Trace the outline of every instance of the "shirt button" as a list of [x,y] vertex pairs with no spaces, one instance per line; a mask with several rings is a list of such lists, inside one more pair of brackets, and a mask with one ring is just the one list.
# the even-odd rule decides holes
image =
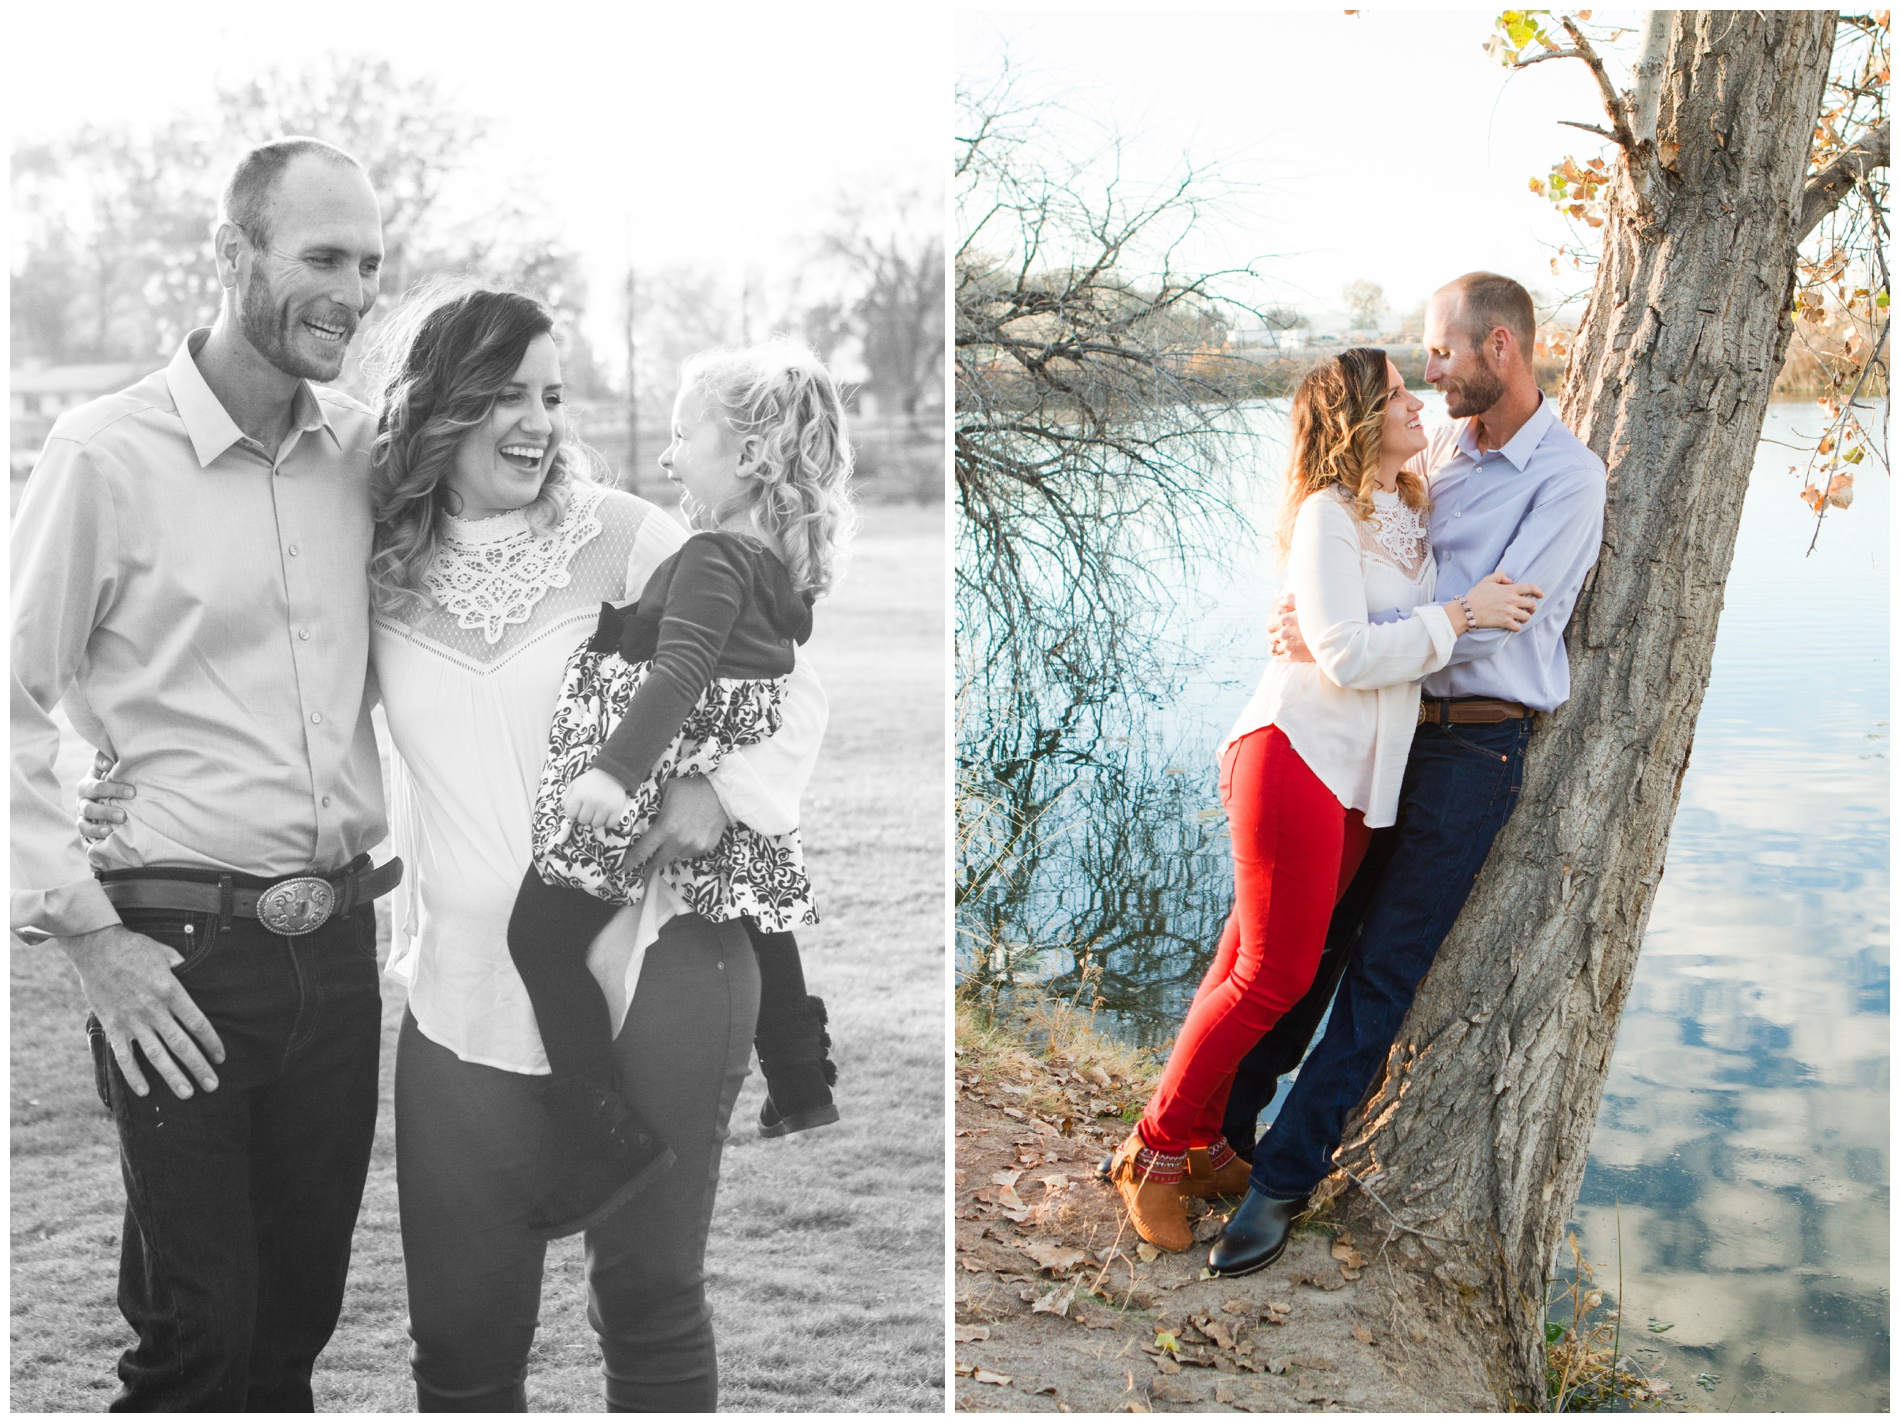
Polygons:
[[311,715],[310,719],[313,724],[321,723],[322,719],[321,713],[313,712]]
[[310,636],[309,629],[298,629],[298,636],[300,640],[308,640]]
[[328,808],[331,804],[331,796],[326,795],[321,798],[321,805]]
[[298,556],[300,551],[298,546],[293,544],[288,547],[288,553],[293,557]]

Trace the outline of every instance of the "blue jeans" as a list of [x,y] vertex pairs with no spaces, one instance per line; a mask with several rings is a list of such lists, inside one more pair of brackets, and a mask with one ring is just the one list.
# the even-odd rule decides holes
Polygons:
[[161,911],[125,910],[126,925],[185,954],[173,971],[217,1032],[226,1050],[217,1089],[179,1100],[140,1057],[150,1092],[133,1095],[95,1019],[88,1022],[97,1087],[117,1126],[127,1198],[117,1300],[139,1341],[121,1357],[114,1411],[312,1411],[311,1370],[339,1318],[353,1230],[369,1162],[377,1104],[381,1009],[374,908],[368,904],[301,937],[282,938],[250,919]]
[[[1531,731],[1527,718],[1490,725],[1419,726],[1411,747],[1395,826],[1380,833],[1329,927],[1328,954],[1343,971],[1325,1034],[1305,1063],[1274,1122],[1254,1153],[1251,1185],[1274,1199],[1304,1198],[1328,1173],[1348,1118],[1371,1088],[1422,982],[1481,871],[1493,840],[1514,809],[1522,783],[1522,756]],[[1318,1006],[1304,999],[1254,1049],[1229,1098],[1229,1118],[1264,1107],[1273,1086],[1266,1067],[1294,1058],[1317,1022],[1330,976],[1324,964],[1308,997],[1319,994]]]
[[[742,926],[683,915],[670,919],[647,952],[625,1023],[611,1046],[628,1103],[677,1155],[672,1169],[585,1234],[588,1318],[601,1343],[607,1412],[712,1412],[717,1408],[717,1363],[704,1260],[728,1119],[748,1069],[759,999],[758,969]],[[418,1411],[518,1412],[527,1410],[525,1383],[537,1328],[546,1246],[528,1233],[527,1216],[540,1179],[547,1114],[535,1094],[548,1078],[467,1062],[425,1036],[407,1014],[398,1047],[395,1093],[397,1176]]]

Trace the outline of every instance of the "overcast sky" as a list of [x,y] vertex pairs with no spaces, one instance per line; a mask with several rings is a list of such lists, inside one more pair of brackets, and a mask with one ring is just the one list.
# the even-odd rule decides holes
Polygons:
[[774,266],[799,239],[824,225],[839,189],[939,185],[947,164],[951,77],[949,11],[926,6],[829,13],[805,5],[636,7],[623,4],[447,4],[400,0],[340,10],[264,2],[217,6],[186,2],[24,7],[7,18],[12,141],[50,136],[83,123],[153,122],[180,108],[208,109],[215,87],[275,64],[293,68],[332,49],[387,58],[408,76],[432,75],[460,106],[487,119],[493,136],[487,198],[511,184],[532,185],[564,223],[562,236],[586,258],[598,308],[611,307],[629,251],[638,263]]
[[[1453,275],[1481,267],[1504,272],[1551,296],[1588,287],[1574,271],[1554,279],[1548,263],[1569,229],[1526,184],[1568,153],[1582,159],[1603,151],[1600,139],[1559,125],[1559,120],[1604,121],[1595,86],[1581,62],[1550,62],[1510,75],[1482,50],[1497,11],[1359,11],[1096,12],[1083,24],[1073,9],[1057,13],[963,13],[957,31],[957,68],[967,79],[991,73],[1004,51],[1023,76],[1019,94],[1052,98],[1127,135],[1130,172],[1158,177],[1186,156],[1211,161],[1238,191],[1225,222],[1203,224],[1194,248],[1203,264],[1226,266],[1256,260],[1275,285],[1273,296],[1317,313],[1341,309],[1340,288],[1358,277],[1381,284],[1395,312],[1408,309]],[[1596,11],[1593,19],[1637,22],[1636,12]]]

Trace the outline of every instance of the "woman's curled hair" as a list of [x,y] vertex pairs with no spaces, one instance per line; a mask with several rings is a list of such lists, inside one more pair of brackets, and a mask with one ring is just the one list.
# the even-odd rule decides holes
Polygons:
[[695,522],[717,523],[749,505],[756,525],[778,545],[796,589],[816,596],[826,594],[840,577],[844,550],[858,525],[847,483],[853,465],[842,398],[829,371],[809,347],[783,337],[742,349],[715,349],[690,357],[681,368],[681,388],[705,399],[707,413],[740,438],[757,437],[761,445],[747,493],[724,508],[696,511]]
[[[1386,351],[1355,346],[1310,370],[1296,391],[1291,408],[1290,451],[1285,492],[1276,533],[1282,560],[1289,550],[1298,512],[1308,496],[1331,485],[1339,486],[1359,521],[1376,521],[1373,495],[1382,452],[1384,423],[1390,392]],[[1409,470],[1400,471],[1397,490],[1405,503],[1419,511],[1431,507],[1423,477]]]
[[[431,603],[422,583],[442,535],[442,516],[460,513],[448,482],[462,437],[488,417],[498,396],[513,379],[533,339],[554,333],[554,316],[541,302],[523,293],[480,285],[468,279],[446,278],[424,283],[378,330],[366,361],[380,418],[371,453],[372,506],[375,525],[369,571],[373,600],[381,611]],[[561,521],[573,480],[586,480],[584,448],[570,438],[558,446],[538,497],[523,510],[532,527],[546,532]]]

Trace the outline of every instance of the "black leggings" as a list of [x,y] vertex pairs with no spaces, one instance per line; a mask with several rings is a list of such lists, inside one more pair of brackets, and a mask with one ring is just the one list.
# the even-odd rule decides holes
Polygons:
[[[602,1084],[613,1082],[612,1032],[605,997],[585,961],[592,943],[620,908],[571,887],[548,885],[530,864],[520,888],[507,930],[508,949],[533,1005],[543,1046],[553,1073],[583,1077]],[[741,921],[758,961],[760,982],[759,1036],[769,1037],[771,1029],[802,1008],[807,992],[795,937],[789,932],[767,932],[748,915]]]

